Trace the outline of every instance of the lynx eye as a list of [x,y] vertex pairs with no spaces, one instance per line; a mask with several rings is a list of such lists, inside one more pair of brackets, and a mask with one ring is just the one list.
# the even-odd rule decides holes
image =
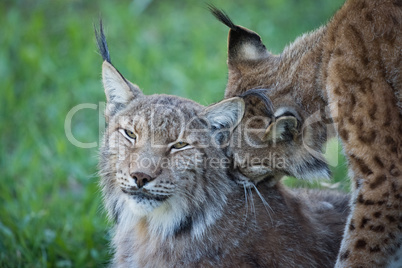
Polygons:
[[175,150],[181,149],[189,145],[188,143],[184,142],[178,142],[172,145],[172,149],[177,149]]
[[136,136],[134,132],[128,130],[124,130],[125,134],[130,138],[132,139],[136,139]]
[[133,143],[137,138],[136,134],[132,131],[125,129],[120,129],[120,132],[129,140]]

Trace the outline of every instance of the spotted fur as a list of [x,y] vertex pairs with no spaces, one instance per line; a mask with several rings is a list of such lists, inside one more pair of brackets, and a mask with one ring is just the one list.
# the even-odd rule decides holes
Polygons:
[[[353,181],[353,210],[348,221],[336,267],[402,267],[402,109],[402,2],[398,0],[348,0],[327,25],[300,37],[277,56],[268,52],[257,34],[243,27],[235,25],[224,12],[212,8],[214,15],[230,28],[228,60],[229,76],[225,96],[229,98],[254,88],[266,88],[276,111],[288,111],[294,121],[283,132],[289,134],[287,139],[281,139],[273,146],[265,146],[259,152],[243,145],[236,150],[263,157],[274,152],[289,158],[290,166],[284,169],[273,167],[246,168],[239,171],[256,182],[278,171],[301,177],[311,176],[298,171],[304,163],[307,170],[326,170],[314,155],[332,131],[325,124],[335,122],[348,160]],[[275,118],[270,117],[258,124],[258,128],[269,132],[275,129]],[[243,122],[256,113],[262,114],[258,108],[262,105],[255,102],[247,112]],[[269,145],[272,140],[262,135],[254,139],[261,144]],[[300,153],[307,148],[313,149],[306,153]]]
[[[204,107],[192,101],[173,96],[163,95],[145,96],[138,87],[127,80],[112,66],[107,56],[103,58],[102,77],[107,99],[105,114],[108,125],[100,151],[99,167],[105,207],[114,225],[112,246],[114,250],[113,267],[307,267],[328,267],[334,264],[347,214],[347,197],[341,194],[306,191],[292,192],[281,184],[261,183],[251,189],[239,186],[236,176],[231,169],[233,165],[228,147],[225,143],[244,115],[244,100],[236,97],[208,107]],[[98,41],[108,46],[102,36]]]

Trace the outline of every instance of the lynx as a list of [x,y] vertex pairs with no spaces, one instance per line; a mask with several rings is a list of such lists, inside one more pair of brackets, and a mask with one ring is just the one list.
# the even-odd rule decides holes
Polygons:
[[328,267],[334,265],[346,219],[348,198],[341,194],[301,190],[294,192],[284,187],[280,182],[273,184],[263,182],[251,189],[240,187],[231,171],[232,164],[228,144],[230,135],[244,114],[245,104],[242,98],[234,97],[206,108],[190,100],[168,95],[157,95],[145,96],[139,88],[122,76],[112,64],[101,23],[100,29],[95,31],[100,52],[104,60],[102,67],[102,80],[107,100],[105,116],[108,125],[100,151],[99,167],[105,207],[111,220],[115,223],[112,245],[115,250],[112,267],[312,267]]
[[[241,26],[235,25],[224,12],[211,7],[213,14],[230,28],[228,43],[228,61],[229,75],[225,94],[226,98],[237,96],[251,89],[262,88],[268,89],[267,95],[272,102],[272,109],[264,110],[260,101],[254,99],[239,126],[245,126],[251,116],[259,115],[262,119],[252,121],[257,133],[248,137],[254,145],[246,142],[234,149],[260,159],[273,152],[288,159],[289,166],[276,167],[268,161],[252,165],[239,158],[237,172],[244,175],[244,180],[251,179],[253,183],[271,178],[279,172],[301,178],[319,176],[328,177],[329,171],[318,150],[332,131],[325,126],[333,120],[337,125],[337,132],[342,141],[353,179],[353,210],[349,217],[336,267],[402,267],[402,261],[402,99],[402,2],[398,0],[371,1],[367,0],[348,0],[327,25],[298,38],[279,55],[269,53],[258,34]],[[326,117],[326,107],[329,107],[330,117]],[[255,144],[259,144],[261,148],[256,151]]]

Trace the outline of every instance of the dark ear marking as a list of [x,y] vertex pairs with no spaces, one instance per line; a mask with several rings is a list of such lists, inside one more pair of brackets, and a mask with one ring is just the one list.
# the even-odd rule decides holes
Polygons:
[[229,32],[228,41],[228,53],[229,63],[232,62],[247,60],[256,60],[265,58],[270,55],[262,41],[260,37],[257,33],[239,25],[235,25],[233,22],[225,12],[216,8],[216,7],[212,5],[208,5],[210,12],[221,22],[230,28]]
[[213,5],[212,4],[208,4],[208,8],[214,17],[224,24],[230,28],[230,29],[235,30],[239,27],[238,26],[234,24],[232,20],[230,18],[224,11],[217,8]]
[[130,86],[128,87],[132,87],[130,84],[122,74],[115,68],[112,63],[105,35],[104,33],[102,19],[100,19],[99,24],[99,31],[97,28],[95,24],[94,25],[94,31],[96,39],[97,45],[98,50],[102,57],[104,61],[105,61],[111,64],[116,70],[124,81]]
[[99,24],[99,30],[97,30],[97,28],[95,24],[94,25],[94,30],[97,43],[98,50],[102,57],[104,61],[111,63],[111,60],[108,47],[104,33],[103,28],[102,19],[100,19]]

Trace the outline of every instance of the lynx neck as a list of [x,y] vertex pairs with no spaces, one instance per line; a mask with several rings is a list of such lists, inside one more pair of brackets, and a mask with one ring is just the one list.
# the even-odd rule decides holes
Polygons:
[[324,81],[322,79],[322,56],[324,47],[324,43],[327,27],[323,26],[313,32],[305,34],[295,40],[293,43],[286,47],[279,57],[280,58],[277,75],[282,77],[281,81],[288,81],[282,85],[273,90],[275,95],[291,95],[298,105],[305,108],[307,112],[311,114],[324,107],[328,104]]

